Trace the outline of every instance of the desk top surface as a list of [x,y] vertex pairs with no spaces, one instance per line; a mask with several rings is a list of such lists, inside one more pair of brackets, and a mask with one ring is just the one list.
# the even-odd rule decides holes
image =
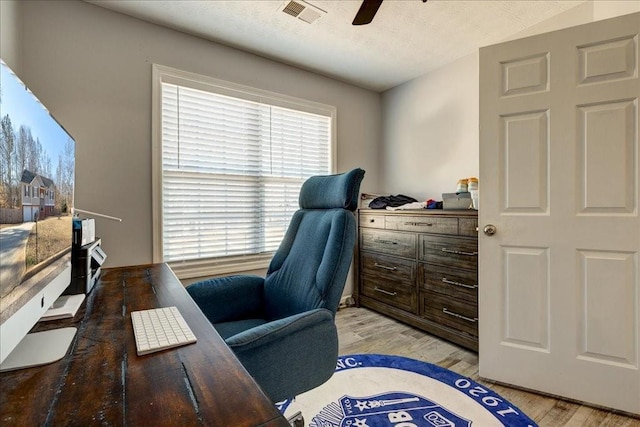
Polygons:
[[[0,425],[132,425],[289,426],[286,421],[255,382],[188,295],[167,264],[106,269],[74,319],[39,324],[38,329],[55,328],[74,325],[79,329],[70,351],[62,360],[49,365],[0,374]],[[143,356],[137,356],[130,315],[132,311],[176,305],[198,339],[197,343]]]

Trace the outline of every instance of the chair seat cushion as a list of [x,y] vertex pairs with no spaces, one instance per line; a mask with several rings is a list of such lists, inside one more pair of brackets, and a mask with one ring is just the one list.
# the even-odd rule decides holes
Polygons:
[[246,319],[235,321],[217,323],[213,325],[222,338],[225,339],[244,331],[267,323],[268,322],[264,319],[255,318],[257,319]]

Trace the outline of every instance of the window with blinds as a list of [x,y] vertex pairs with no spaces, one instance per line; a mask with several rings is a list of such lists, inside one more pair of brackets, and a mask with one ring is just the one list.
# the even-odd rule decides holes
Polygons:
[[332,121],[333,113],[330,109],[324,114],[294,108],[299,105],[271,94],[266,98],[263,91],[224,87],[216,79],[216,85],[193,84],[193,79],[159,78],[160,103],[161,221],[162,260],[168,262],[200,260],[218,260],[222,258],[265,254],[275,251],[283,237],[292,215],[298,208],[298,196],[301,185],[308,176],[331,173]]

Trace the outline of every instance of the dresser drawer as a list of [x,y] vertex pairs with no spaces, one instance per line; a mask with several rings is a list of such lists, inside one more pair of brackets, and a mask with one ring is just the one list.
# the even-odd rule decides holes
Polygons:
[[360,213],[359,218],[359,226],[364,227],[384,229],[385,227],[385,217],[384,215],[364,213]]
[[462,270],[450,268],[429,264],[420,264],[419,269],[419,280],[420,288],[426,290],[458,299],[466,301],[473,304],[477,304],[478,298],[478,285],[477,272],[470,270]]
[[457,330],[476,337],[478,336],[478,314],[477,305],[467,303],[434,293],[428,292],[420,292],[420,315],[428,320]]
[[478,236],[478,218],[459,218],[459,235],[465,236],[476,237]]
[[450,234],[454,235],[458,233],[458,218],[430,216],[398,216],[388,215],[386,219],[385,227],[390,230],[408,231],[415,232],[424,232],[440,234]]
[[361,231],[360,249],[364,251],[372,251],[405,257],[414,258],[416,253],[416,235],[412,234],[401,233],[363,228]]
[[403,281],[410,287],[415,281],[415,276],[416,262],[398,258],[362,252],[360,258],[360,273],[374,279],[377,278],[383,281]]
[[413,286],[408,287],[401,283],[395,283],[392,281],[383,281],[362,276],[361,278],[362,294],[387,304],[409,312],[416,313],[415,307],[416,305],[416,292]]
[[419,258],[424,261],[435,264],[468,269],[477,270],[478,251],[477,240],[473,239],[452,237],[443,237],[427,235],[420,235],[419,246]]

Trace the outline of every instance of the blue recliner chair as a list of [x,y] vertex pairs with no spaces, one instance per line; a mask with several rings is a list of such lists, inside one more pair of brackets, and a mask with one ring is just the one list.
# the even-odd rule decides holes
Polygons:
[[335,369],[338,353],[337,332],[334,319],[344,287],[351,261],[356,237],[356,224],[353,211],[357,208],[360,184],[365,172],[361,169],[355,169],[343,174],[311,177],[302,186],[299,197],[300,208],[294,215],[282,242],[270,263],[266,277],[242,275],[205,280],[188,286],[187,291],[265,393],[275,402],[290,398],[320,385],[330,378]]

